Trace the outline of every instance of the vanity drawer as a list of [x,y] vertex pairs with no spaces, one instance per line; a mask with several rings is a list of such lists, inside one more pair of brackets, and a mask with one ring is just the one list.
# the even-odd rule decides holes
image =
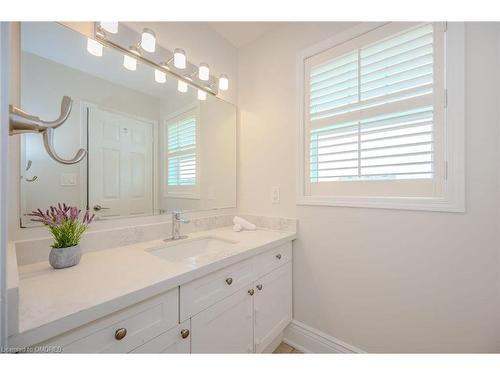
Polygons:
[[132,353],[147,353],[151,354],[162,353],[176,353],[181,354],[186,353],[190,353],[191,349],[191,343],[190,320],[182,323],[162,334],[154,338],[143,345],[133,350]]
[[226,297],[234,293],[254,280],[253,267],[253,261],[250,259],[238,263],[195,280],[180,287],[180,320],[183,321],[191,317]]
[[265,275],[284,264],[292,260],[292,243],[290,242],[283,245],[277,247],[259,255],[254,258],[256,278]]
[[100,352],[123,353],[129,352],[171,328],[176,326],[178,314],[178,288],[168,292],[132,306],[62,335],[43,345],[61,346],[64,353],[93,353]]

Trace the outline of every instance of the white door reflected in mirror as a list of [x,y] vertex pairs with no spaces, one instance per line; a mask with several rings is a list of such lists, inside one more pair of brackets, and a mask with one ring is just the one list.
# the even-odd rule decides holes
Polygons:
[[89,204],[92,208],[106,206],[107,210],[94,210],[99,218],[109,217],[147,215],[153,214],[153,188],[152,184],[153,168],[152,150],[153,138],[153,123],[137,119],[127,115],[119,114],[97,108],[89,108]]

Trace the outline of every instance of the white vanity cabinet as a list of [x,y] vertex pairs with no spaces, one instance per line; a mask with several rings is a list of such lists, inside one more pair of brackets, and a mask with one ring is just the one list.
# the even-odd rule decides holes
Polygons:
[[289,242],[252,257],[222,268],[174,288],[170,290],[50,339],[34,346],[57,346],[67,353],[90,353],[101,352],[124,353],[241,353],[262,352],[274,341],[290,322],[292,318],[292,244]]
[[[221,294],[218,288],[214,288],[214,293],[211,300],[213,304],[208,308],[200,312],[191,318],[192,333],[191,342],[192,353],[241,353],[262,352],[284,329],[290,322],[292,318],[292,282],[291,243],[271,250],[247,261],[252,266],[254,278],[252,283],[245,285],[229,296],[217,302],[216,296]],[[196,280],[193,285],[204,286],[209,283],[202,280]],[[182,285],[180,290],[181,308],[185,297]],[[194,287],[187,285],[187,295],[191,295]],[[235,270],[248,269],[248,263],[243,267],[235,267]],[[207,304],[210,292],[203,301]],[[209,275],[213,283],[215,275]],[[224,271],[217,276],[224,277]]]
[[191,338],[191,347],[192,353],[243,353],[262,352],[284,329],[290,322],[292,317],[291,282],[291,263],[289,262],[228,297],[191,318],[191,323],[193,334]]

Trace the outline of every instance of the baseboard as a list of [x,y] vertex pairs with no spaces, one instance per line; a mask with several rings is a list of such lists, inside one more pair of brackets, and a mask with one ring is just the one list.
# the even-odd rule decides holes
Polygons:
[[283,342],[305,353],[365,353],[364,351],[316,329],[294,319],[285,330],[283,338]]

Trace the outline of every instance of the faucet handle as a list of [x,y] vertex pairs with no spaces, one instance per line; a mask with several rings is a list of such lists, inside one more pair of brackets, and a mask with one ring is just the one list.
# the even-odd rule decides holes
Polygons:
[[191,222],[187,219],[185,219],[181,218],[182,211],[172,211],[172,221],[176,221],[184,223],[188,223]]

